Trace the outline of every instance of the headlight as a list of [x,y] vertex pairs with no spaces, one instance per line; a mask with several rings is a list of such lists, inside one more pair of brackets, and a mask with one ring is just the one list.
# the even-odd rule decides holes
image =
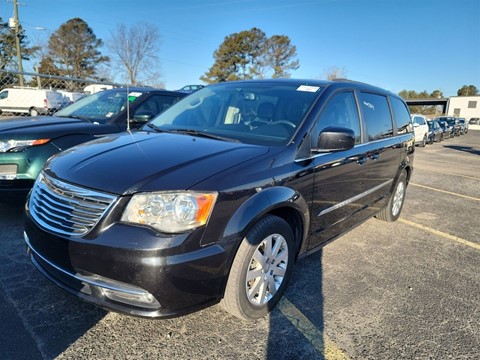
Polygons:
[[206,224],[212,211],[217,197],[217,193],[177,192],[167,192],[163,193],[143,193],[134,195],[128,204],[123,214],[121,221],[123,222],[140,224],[150,226],[162,232],[171,233],[176,233],[196,228]]
[[0,140],[0,153],[3,152],[7,152],[13,149],[17,149],[17,148],[21,149],[32,146],[42,145],[50,141],[50,139],[36,139],[34,140]]

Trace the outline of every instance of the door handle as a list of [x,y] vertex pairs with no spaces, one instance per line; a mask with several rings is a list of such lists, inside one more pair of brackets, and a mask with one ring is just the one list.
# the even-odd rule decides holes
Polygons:
[[360,157],[359,157],[357,161],[356,159],[357,164],[362,165],[367,161],[367,157],[362,157],[364,156]]

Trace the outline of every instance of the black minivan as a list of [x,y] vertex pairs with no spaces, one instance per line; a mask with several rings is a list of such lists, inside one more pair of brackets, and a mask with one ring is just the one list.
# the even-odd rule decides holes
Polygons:
[[208,86],[183,99],[149,122],[140,131],[109,135],[70,149],[50,159],[39,175],[26,203],[25,239],[32,262],[49,279],[82,299],[107,309],[143,317],[171,317],[194,311],[219,302],[231,313],[243,319],[256,319],[270,312],[284,293],[296,260],[317,250],[333,239],[373,216],[386,221],[394,221],[399,217],[413,168],[414,140],[408,107],[399,96],[376,87],[349,81],[321,81],[277,79],[221,83]]

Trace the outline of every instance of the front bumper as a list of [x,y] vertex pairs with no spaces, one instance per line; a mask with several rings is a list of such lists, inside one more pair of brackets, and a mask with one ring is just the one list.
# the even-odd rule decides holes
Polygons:
[[198,233],[182,234],[167,238],[158,236],[148,229],[120,224],[113,225],[93,240],[63,238],[43,231],[28,217],[28,208],[25,223],[25,240],[31,261],[38,270],[57,285],[83,300],[106,309],[131,315],[151,318],[176,316],[195,311],[218,302],[222,296],[227,274],[226,265],[226,253],[223,247],[216,245],[191,249],[192,244],[198,243]]
[[0,153],[0,191],[27,191],[31,189],[37,176],[44,164],[52,155],[57,154],[61,150],[52,142],[43,145],[27,147],[21,151],[13,152]]

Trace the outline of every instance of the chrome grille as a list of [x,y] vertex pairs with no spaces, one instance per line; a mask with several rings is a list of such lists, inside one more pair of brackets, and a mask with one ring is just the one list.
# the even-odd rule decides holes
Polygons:
[[85,235],[93,229],[116,199],[115,196],[94,191],[69,184],[48,176],[42,172],[36,181],[30,197],[29,207],[32,218],[37,222],[39,226],[51,232],[63,235],[74,236],[81,236]]

